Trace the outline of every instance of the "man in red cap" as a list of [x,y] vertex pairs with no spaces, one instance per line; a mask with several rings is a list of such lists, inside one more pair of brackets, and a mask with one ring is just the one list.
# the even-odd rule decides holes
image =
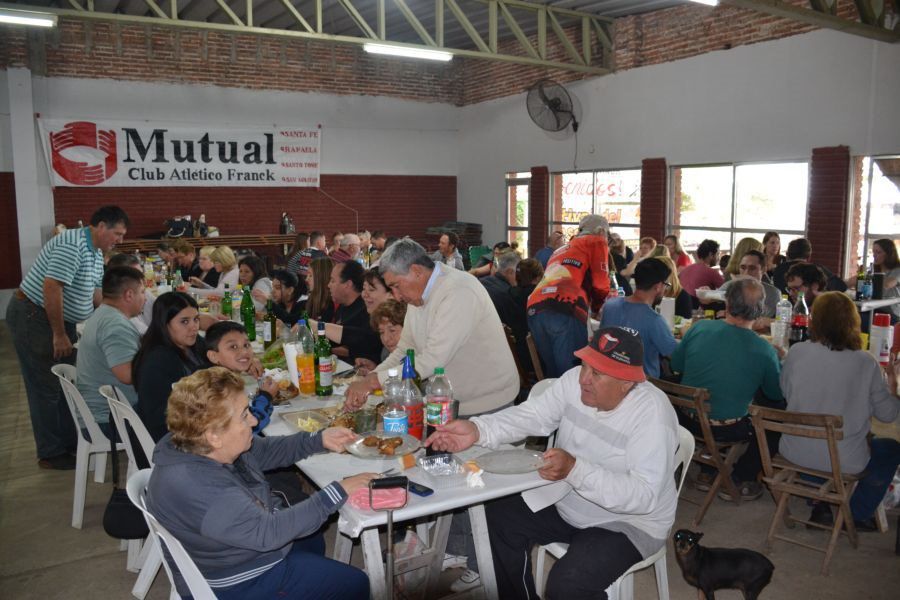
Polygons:
[[589,345],[574,353],[583,363],[565,372],[549,389],[518,406],[467,420],[452,421],[430,436],[426,443],[438,450],[459,452],[475,444],[491,448],[533,435],[547,435],[557,429],[556,447],[544,453],[539,475],[556,483],[486,505],[486,511],[499,597],[506,599],[537,598],[529,556],[534,544],[569,543],[568,553],[551,568],[546,591],[550,598],[606,598],[605,589],[633,565],[662,548],[675,518],[677,495],[673,474],[678,443],[678,422],[667,396],[646,380],[643,367],[643,348],[639,334],[631,328],[610,327],[597,330]]

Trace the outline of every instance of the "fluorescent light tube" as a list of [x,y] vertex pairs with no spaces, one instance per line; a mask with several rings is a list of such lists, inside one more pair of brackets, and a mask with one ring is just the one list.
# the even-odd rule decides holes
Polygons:
[[690,0],[693,1],[693,2],[711,6],[717,6],[719,2],[719,0]]
[[15,24],[20,25],[44,27],[54,27],[57,23],[57,18],[56,14],[3,8],[5,9],[0,9],[0,23]]
[[452,53],[443,51],[416,48],[385,44],[367,43],[363,45],[364,50],[369,53],[411,58],[441,61],[445,62],[450,61],[453,57]]

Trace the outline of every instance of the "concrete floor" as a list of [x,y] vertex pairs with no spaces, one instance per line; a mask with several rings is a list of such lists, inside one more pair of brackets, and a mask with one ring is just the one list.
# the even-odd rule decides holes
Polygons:
[[[5,323],[0,323],[0,598],[18,599],[91,598],[128,599],[136,576],[125,570],[125,553],[118,550],[118,542],[106,536],[100,523],[112,484],[88,484],[83,530],[70,527],[73,472],[44,471],[37,467],[23,384]],[[860,548],[853,550],[845,538],[839,542],[828,578],[818,575],[822,554],[779,542],[769,556],[776,567],[772,583],[762,594],[763,599],[884,599],[900,597],[900,558],[893,553],[897,519],[892,516],[889,534],[868,533],[860,535]],[[737,507],[717,499],[702,525],[705,545],[739,547],[762,550],[766,531],[775,507],[770,497],[765,496],[760,500]],[[695,600],[697,592],[685,583],[671,553],[668,558],[670,597],[676,600]],[[687,527],[697,507],[685,499],[698,500],[702,495],[690,487],[690,476],[679,504],[676,528]],[[635,599],[657,598],[652,569],[638,574],[635,580]],[[162,571],[146,598],[167,599],[169,586]],[[811,543],[823,543],[825,532],[796,530]],[[441,576],[442,590],[459,572],[448,571]],[[722,591],[718,598],[742,598],[738,591]],[[357,548],[352,556],[354,564],[360,565],[361,553]],[[333,522],[326,537],[331,545],[335,526]]]

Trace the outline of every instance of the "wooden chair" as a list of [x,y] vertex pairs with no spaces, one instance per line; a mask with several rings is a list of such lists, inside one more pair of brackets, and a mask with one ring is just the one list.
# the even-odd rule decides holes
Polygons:
[[540,381],[544,379],[544,374],[542,368],[540,358],[536,346],[536,344],[531,333],[527,333],[526,341],[529,353],[531,358],[534,371],[537,381]]
[[[842,439],[842,417],[835,415],[800,413],[756,406],[750,406],[750,412],[760,449],[764,475],[763,480],[769,487],[776,501],[776,509],[767,536],[767,548],[771,549],[775,539],[781,540],[825,553],[821,569],[821,575],[827,575],[829,566],[839,534],[843,531],[849,537],[852,548],[858,547],[858,537],[849,505],[849,501],[858,481],[858,476],[841,473],[837,442]],[[828,449],[831,471],[823,471],[802,467],[791,462],[780,455],[771,456],[764,436],[767,431],[807,438],[823,440]],[[822,525],[790,515],[788,503],[791,495],[838,506],[833,526]],[[776,533],[782,521],[790,529],[795,521],[831,532],[828,543],[824,548]],[[803,475],[815,477],[817,481],[804,480]]]
[[720,489],[723,488],[731,497],[734,502],[739,505],[741,501],[741,494],[731,477],[735,461],[746,451],[749,442],[719,442],[714,439],[709,418],[709,390],[682,385],[651,378],[650,381],[667,395],[676,409],[687,413],[695,411],[702,435],[693,434],[696,442],[692,460],[697,463],[715,468],[717,473],[691,524],[696,528],[701,522]]
[[527,388],[530,386],[530,379],[520,360],[517,350],[517,346],[515,337],[510,327],[506,325],[503,325],[504,333],[515,362],[520,379],[520,387]]

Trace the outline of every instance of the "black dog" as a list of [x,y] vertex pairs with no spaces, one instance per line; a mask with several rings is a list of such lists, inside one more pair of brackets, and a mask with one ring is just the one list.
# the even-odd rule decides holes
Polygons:
[[763,555],[755,551],[745,549],[707,548],[700,546],[699,541],[703,534],[680,528],[673,536],[677,562],[680,566],[685,580],[691,585],[698,588],[698,597],[702,600],[714,600],[714,592],[718,589],[741,589],[745,600],[755,600],[765,586],[769,584],[775,566]]

